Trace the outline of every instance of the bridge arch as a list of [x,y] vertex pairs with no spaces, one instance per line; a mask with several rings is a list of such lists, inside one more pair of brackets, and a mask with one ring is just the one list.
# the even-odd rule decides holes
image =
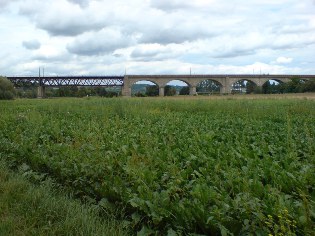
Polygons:
[[143,79],[133,81],[130,85],[131,96],[158,96],[159,94],[159,89],[160,87],[155,81]]
[[263,84],[261,89],[261,93],[266,94],[272,94],[281,93],[282,88],[281,88],[284,83],[286,83],[281,80],[277,79],[269,79],[264,83]]
[[189,95],[191,90],[192,89],[190,84],[187,80],[178,78],[179,79],[172,79],[165,83],[163,87],[164,87],[164,96],[183,95]]
[[204,79],[200,81],[196,84],[196,90],[197,94],[218,94],[222,92],[223,86],[222,82],[215,79]]
[[257,91],[257,87],[259,87],[261,83],[261,81],[256,79],[245,78],[241,78],[239,79],[235,79],[232,81],[230,83],[229,89],[232,94],[237,93],[235,94],[240,94],[247,93],[245,94],[254,93]]

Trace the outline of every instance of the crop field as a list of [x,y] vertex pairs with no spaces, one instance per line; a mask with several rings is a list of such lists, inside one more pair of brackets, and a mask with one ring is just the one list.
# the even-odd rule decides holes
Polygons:
[[111,99],[91,98],[81,99],[59,99],[0,101],[0,157],[9,161],[12,167],[22,165],[27,166],[32,170],[52,177],[61,184],[75,190],[76,196],[98,205],[107,211],[124,210],[125,226],[142,235],[314,235],[315,221],[315,101],[308,99],[203,99],[115,98]]

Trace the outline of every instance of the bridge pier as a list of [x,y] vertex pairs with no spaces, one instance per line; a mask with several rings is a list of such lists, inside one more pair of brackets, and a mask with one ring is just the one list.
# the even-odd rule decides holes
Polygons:
[[196,86],[191,86],[189,90],[189,95],[193,95],[192,96],[197,94],[196,91]]
[[231,90],[227,87],[229,86],[222,86],[220,89],[220,94],[226,94],[231,93]]
[[131,87],[127,86],[124,85],[122,88],[122,96],[129,97],[131,96]]
[[37,98],[44,98],[45,96],[45,87],[43,86],[39,86],[37,89]]
[[129,79],[127,75],[125,75],[124,78],[124,82],[122,88],[122,96],[129,97],[131,97],[131,92],[132,94],[131,88],[132,84],[131,86]]
[[160,86],[159,89],[159,95],[160,97],[164,96],[164,87]]

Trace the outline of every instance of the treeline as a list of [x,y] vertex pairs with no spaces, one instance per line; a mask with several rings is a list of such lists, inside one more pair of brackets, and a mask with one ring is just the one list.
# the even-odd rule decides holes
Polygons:
[[[45,96],[48,97],[85,97],[90,96],[111,97],[116,97],[120,95],[120,90],[116,88],[93,87],[82,87],[70,86],[66,86],[64,87],[46,87],[45,90]],[[27,87],[25,87],[17,88],[17,97],[24,98],[36,98],[37,96],[37,87],[31,86]]]
[[274,93],[300,93],[311,92],[315,92],[315,80],[310,80],[306,81],[302,80],[299,78],[292,78],[290,82],[286,83],[281,83],[277,84],[273,83],[273,84],[269,81],[264,84],[261,89],[261,93],[267,94]]
[[[189,95],[189,87],[187,86],[182,86],[184,87],[179,86],[175,86],[167,85],[164,88],[164,95],[167,96],[182,95]],[[156,85],[149,85],[147,86],[146,87],[145,92],[141,91],[136,92],[134,95],[137,97],[157,96],[159,96],[159,87]]]

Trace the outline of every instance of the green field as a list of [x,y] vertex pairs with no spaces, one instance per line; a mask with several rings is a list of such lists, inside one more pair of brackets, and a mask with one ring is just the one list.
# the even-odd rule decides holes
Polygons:
[[82,99],[60,99],[0,101],[0,158],[5,158],[13,167],[25,164],[34,171],[47,174],[66,187],[75,190],[75,195],[100,206],[109,212],[119,209],[124,212],[125,225],[134,232],[145,235],[182,235],[193,234],[216,235],[313,235],[315,226],[315,101],[306,99],[256,99],[252,100],[240,99],[160,99],[156,98],[140,99],[115,98],[111,99],[91,98]]

